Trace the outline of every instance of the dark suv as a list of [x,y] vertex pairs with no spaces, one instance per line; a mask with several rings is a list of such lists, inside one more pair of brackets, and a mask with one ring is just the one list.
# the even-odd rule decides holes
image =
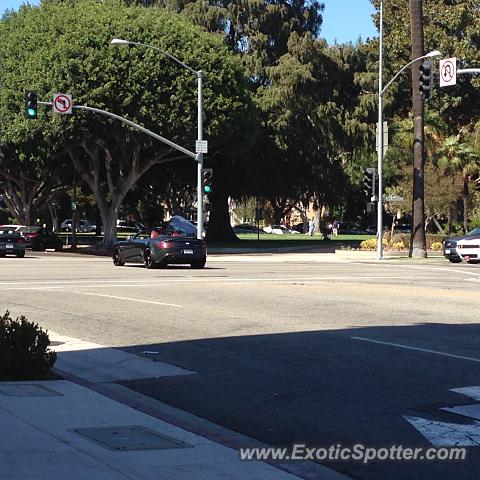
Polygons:
[[444,255],[450,262],[455,263],[460,263],[462,260],[457,251],[457,242],[462,239],[467,239],[480,238],[480,226],[472,230],[465,235],[461,236],[457,236],[446,238],[443,243],[443,251]]

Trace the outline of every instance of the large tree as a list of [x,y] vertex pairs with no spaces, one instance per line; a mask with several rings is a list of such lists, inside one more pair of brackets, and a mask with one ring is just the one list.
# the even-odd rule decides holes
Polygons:
[[[413,153],[413,179],[412,230],[410,246],[410,255],[414,257],[426,257],[425,214],[424,191],[424,158],[425,154],[424,141],[424,97],[417,86],[420,61],[416,61],[412,67],[412,92],[413,134],[414,138]],[[411,53],[412,60],[416,59],[424,55],[423,16],[423,0],[409,0],[411,21],[411,38],[412,42]]]
[[[235,126],[239,117],[243,117],[249,101],[240,64],[221,41],[174,14],[154,8],[129,7],[122,2],[113,0],[100,3],[88,0],[73,2],[47,2],[38,7],[22,7],[18,13],[11,13],[1,21],[2,42],[0,49],[3,65],[1,117],[5,141],[14,143],[22,140],[28,131],[33,131],[32,139],[40,135],[44,150],[68,152],[74,167],[95,195],[104,227],[106,244],[111,244],[116,236],[116,221],[121,203],[130,189],[154,165],[172,161],[191,162],[186,156],[182,158],[168,147],[116,121],[88,112],[77,111],[71,116],[54,114],[43,108],[35,122],[23,119],[21,100],[25,88],[36,90],[42,100],[51,100],[55,92],[67,92],[73,94],[74,104],[94,106],[123,116],[193,151],[196,134],[196,77],[154,50],[146,48],[112,48],[109,43],[113,37],[125,37],[130,40],[156,46],[172,54],[193,68],[205,72],[204,104],[205,108],[205,135],[214,154],[223,144],[235,149]],[[16,161],[5,157],[4,162]]]

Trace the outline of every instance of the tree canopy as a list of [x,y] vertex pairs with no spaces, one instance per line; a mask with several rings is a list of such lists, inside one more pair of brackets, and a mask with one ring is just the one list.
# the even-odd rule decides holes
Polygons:
[[75,104],[94,106],[127,118],[189,149],[194,150],[197,105],[196,76],[153,49],[138,47],[117,48],[110,45],[112,38],[117,37],[155,46],[173,55],[194,69],[205,71],[204,92],[205,137],[210,140],[213,151],[229,137],[233,146],[236,140],[231,132],[249,104],[244,77],[240,63],[221,40],[192,26],[187,20],[164,10],[127,5],[115,0],[100,3],[89,0],[78,2],[45,2],[39,7],[24,6],[16,13],[10,13],[1,23],[2,44],[0,50],[2,65],[1,117],[5,157],[1,168],[18,161],[9,145],[15,145],[16,149],[34,148],[52,160],[67,152],[76,169],[95,194],[101,212],[108,244],[115,238],[115,226],[119,206],[128,191],[152,165],[169,161],[191,162],[186,158],[178,159],[178,155],[145,135],[103,116],[77,111],[71,116],[53,114],[49,108],[41,106],[37,121],[26,120],[23,115],[22,97],[25,89],[37,90],[42,101],[51,101],[55,92],[72,93]]

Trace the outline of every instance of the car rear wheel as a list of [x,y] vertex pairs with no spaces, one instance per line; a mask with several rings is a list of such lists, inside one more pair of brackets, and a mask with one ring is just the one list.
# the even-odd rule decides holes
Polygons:
[[144,255],[144,264],[147,269],[151,269],[155,268],[154,258],[152,253],[150,249],[146,249]]
[[462,260],[459,258],[448,258],[448,260],[452,263],[461,263]]
[[55,251],[62,251],[63,249],[63,242],[61,241],[60,240],[55,249]]
[[126,263],[122,260],[121,256],[120,251],[118,248],[115,248],[112,255],[113,259],[113,262],[115,266],[122,266]]
[[190,264],[192,269],[203,269],[206,263],[206,257],[205,257],[200,260],[196,260],[191,262]]

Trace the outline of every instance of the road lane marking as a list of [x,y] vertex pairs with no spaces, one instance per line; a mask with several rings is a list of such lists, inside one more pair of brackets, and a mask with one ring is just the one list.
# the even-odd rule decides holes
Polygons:
[[452,268],[438,267],[418,266],[414,265],[396,265],[399,267],[417,269],[423,270],[444,271],[451,273],[456,273],[473,276],[480,277],[480,272],[471,272],[469,271]]
[[183,305],[174,304],[147,300],[137,299],[134,298],[117,296],[85,292],[68,290],[67,293],[72,293],[86,295],[94,296],[103,297],[122,300],[133,301],[143,303],[154,304],[159,305],[176,307],[183,308]]
[[[61,288],[62,286],[87,287],[91,286],[96,288],[108,285],[114,286],[151,285],[158,285],[158,279],[142,279],[136,279],[120,280],[114,279],[92,280],[64,280],[42,281],[30,281],[20,282],[16,281],[6,282],[0,282],[0,290],[5,289],[10,289]],[[227,281],[232,282],[246,283],[254,281],[263,282],[295,282],[302,281],[307,282],[341,280],[347,280],[351,281],[360,280],[410,280],[411,276],[399,275],[368,275],[357,276],[348,275],[344,276],[302,277],[258,278],[252,277],[246,278],[212,277],[208,277],[208,281],[219,283]],[[205,278],[200,276],[189,278],[163,277],[161,279],[163,283],[188,283],[192,282],[201,283],[205,283]]]
[[451,354],[444,352],[429,349],[425,349],[418,347],[413,347],[408,345],[386,342],[381,341],[363,337],[352,336],[351,339],[367,342],[384,345],[391,346],[399,348],[433,354],[446,357],[460,359],[480,363],[480,359],[477,358]]

